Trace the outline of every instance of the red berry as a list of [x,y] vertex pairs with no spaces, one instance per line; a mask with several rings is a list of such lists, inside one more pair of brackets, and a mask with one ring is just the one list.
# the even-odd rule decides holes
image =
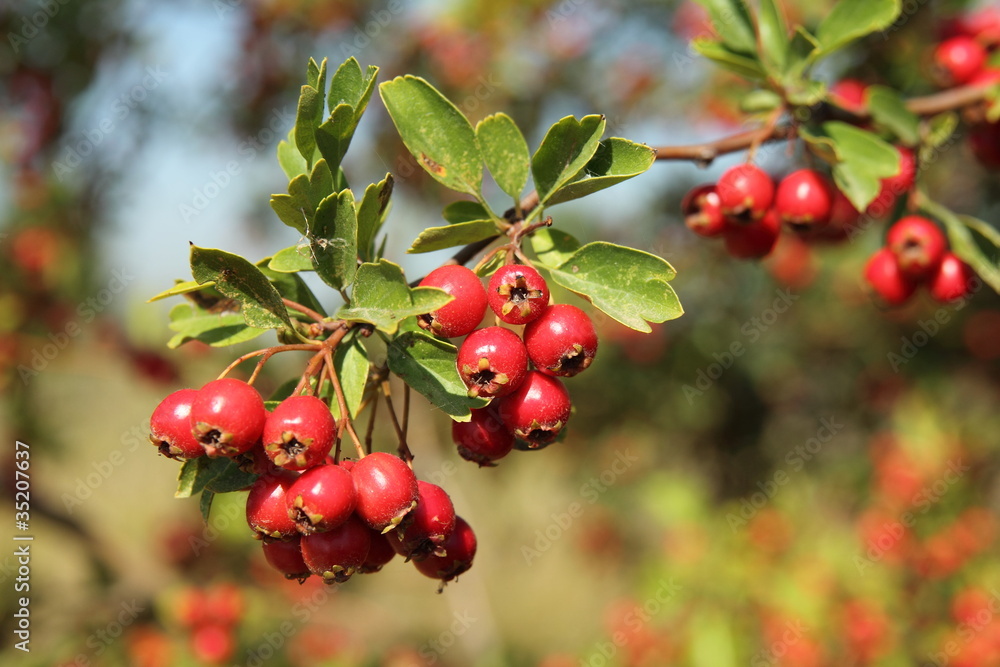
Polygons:
[[455,578],[470,569],[477,549],[477,543],[475,535],[468,523],[460,517],[456,517],[454,530],[443,545],[446,556],[431,555],[422,561],[415,561],[416,568],[424,575],[447,582]]
[[[364,574],[374,573],[380,571],[384,565],[391,561],[396,555],[393,545],[390,541],[390,538],[377,531],[369,529],[371,544],[367,557],[358,572]],[[395,535],[391,540],[395,541]]]
[[374,452],[356,462],[351,472],[357,496],[356,513],[362,519],[373,529],[384,532],[394,529],[416,505],[419,491],[417,481],[412,471],[401,458],[383,452]]
[[774,210],[781,221],[800,229],[805,228],[814,229],[826,225],[830,219],[833,203],[833,192],[827,178],[819,172],[809,169],[802,169],[789,174],[780,183],[775,194]]
[[419,495],[418,504],[411,514],[412,520],[405,529],[400,539],[390,539],[390,543],[396,552],[412,560],[422,560],[433,554],[443,555],[443,544],[455,528],[456,517],[453,504],[447,493],[438,486],[422,480],[418,481]]
[[192,433],[190,415],[192,403],[198,392],[194,389],[182,389],[169,394],[154,410],[150,420],[151,442],[159,448],[159,452],[169,458],[191,459],[205,455],[205,450]]
[[933,273],[939,265],[947,249],[947,241],[939,227],[931,221],[921,216],[911,215],[902,218],[892,225],[887,234],[886,244],[895,255],[900,271],[907,276],[919,280]]
[[592,321],[581,309],[569,304],[554,304],[543,315],[526,326],[523,333],[525,346],[530,360],[540,371],[554,375],[568,377],[573,376],[588,368],[595,357],[598,345],[598,337]]
[[356,494],[351,473],[341,466],[324,464],[312,468],[304,472],[291,486],[285,494],[287,513],[302,534],[308,534],[330,530],[344,523],[353,514],[356,504]]
[[846,196],[838,188],[833,188],[833,199],[830,217],[828,224],[820,230],[816,236],[809,240],[819,240],[833,242],[839,242],[849,239],[855,231],[860,215],[858,211]]
[[864,277],[871,288],[886,304],[894,306],[903,304],[912,296],[918,284],[903,274],[899,268],[896,256],[889,248],[880,248],[869,260],[864,271]]
[[346,522],[330,531],[303,536],[301,540],[301,549],[304,562],[312,573],[322,577],[325,583],[341,583],[346,581],[363,565],[370,549],[371,540],[369,528],[356,516],[352,516]]
[[545,280],[533,267],[513,264],[503,266],[491,276],[487,293],[489,305],[499,319],[509,324],[522,325],[535,319],[549,306],[549,291]]
[[987,59],[987,53],[984,47],[973,38],[966,36],[956,36],[941,42],[935,50],[933,55],[935,74],[944,86],[960,85],[969,82],[984,66]]
[[288,515],[286,500],[286,493],[299,476],[279,469],[273,474],[260,477],[252,484],[246,503],[246,515],[248,524],[257,536],[278,539],[287,539],[298,535],[298,531],[294,522]]
[[715,237],[722,234],[726,226],[725,216],[722,211],[721,201],[715,185],[709,184],[698,186],[691,190],[682,201],[682,211],[685,216],[685,223],[687,227],[697,234],[704,237]]
[[1000,7],[992,6],[986,6],[979,10],[965,15],[960,22],[960,27],[965,34],[978,39],[985,44],[997,44],[1000,40]]
[[729,169],[723,173],[718,182],[717,189],[724,214],[731,217],[736,217],[744,220],[756,220],[762,218],[771,206],[774,196],[774,184],[770,176],[764,171],[752,164],[740,164]]
[[930,281],[930,292],[932,297],[938,301],[945,302],[957,300],[965,297],[972,293],[977,279],[975,274],[969,266],[951,252],[947,252],[942,259],[936,273]]
[[829,96],[834,104],[848,111],[858,114],[862,113],[866,110],[867,104],[866,98],[867,92],[867,84],[857,79],[845,78],[836,82],[830,87]]
[[967,85],[981,87],[985,88],[1000,84],[1000,68],[994,68],[985,69],[977,73],[968,83]]
[[245,452],[260,440],[267,414],[260,394],[251,386],[237,379],[225,378],[209,382],[200,389],[192,404],[190,417],[193,433],[210,457],[231,456]]
[[882,179],[880,192],[869,206],[868,211],[874,214],[879,214],[889,209],[901,195],[908,194],[915,184],[917,172],[916,157],[912,149],[905,147],[898,147],[900,170],[896,175]]
[[261,543],[266,561],[288,579],[295,579],[301,583],[307,579],[311,574],[303,559],[301,551],[301,538],[298,536],[286,541],[266,539]]
[[991,170],[1000,170],[1000,123],[987,123],[983,122],[973,126],[970,130],[969,137],[969,142],[973,153],[982,166]]
[[482,320],[487,307],[487,294],[478,276],[469,268],[459,265],[447,265],[435,269],[422,279],[419,286],[439,288],[456,298],[435,312],[419,316],[417,320],[420,327],[431,330],[435,334],[447,338],[464,336],[475,330]]
[[243,616],[245,603],[241,589],[231,582],[218,584],[207,590],[205,602],[207,617],[214,623],[226,627],[231,627],[237,624]]
[[295,471],[305,470],[322,462],[330,451],[336,437],[337,423],[326,403],[314,396],[292,396],[282,401],[267,417],[263,431],[263,445],[268,456],[276,465]]
[[190,639],[192,652],[199,662],[211,665],[222,665],[229,661],[235,652],[236,646],[235,640],[232,635],[232,630],[212,623],[195,628]]
[[499,419],[493,408],[489,407],[471,410],[471,417],[469,422],[452,422],[452,436],[461,457],[466,460],[478,463],[480,467],[487,466],[494,466],[496,461],[507,455],[514,447],[514,436]]
[[524,382],[518,390],[500,401],[498,411],[503,422],[514,435],[527,443],[530,449],[542,448],[554,441],[570,417],[572,404],[568,393],[560,379],[535,371],[530,371]]
[[763,257],[769,254],[774,247],[780,234],[780,222],[774,211],[770,209],[762,219],[746,223],[733,222],[727,227],[724,238],[726,250],[731,256],[742,259],[754,259]]
[[469,395],[486,397],[506,395],[515,390],[524,379],[528,366],[528,358],[526,349],[520,337],[514,332],[504,328],[494,326],[477,330],[468,336],[459,348],[456,361],[459,373],[469,390]]

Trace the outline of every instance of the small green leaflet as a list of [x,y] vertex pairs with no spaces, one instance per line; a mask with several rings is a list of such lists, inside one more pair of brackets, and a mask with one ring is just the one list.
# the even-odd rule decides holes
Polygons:
[[657,153],[650,147],[619,138],[610,138],[600,142],[594,154],[580,174],[570,182],[556,190],[547,200],[550,205],[576,199],[610,187],[643,173],[651,167]]
[[500,113],[483,118],[476,126],[476,137],[488,168],[495,181],[505,193],[518,200],[527,183],[531,159],[527,144],[518,127],[508,115]]
[[899,16],[902,8],[900,0],[839,0],[833,4],[829,13],[817,28],[816,36],[821,48],[814,54],[814,58],[825,56],[867,35],[890,27]]
[[251,340],[265,333],[266,329],[257,328],[248,326],[241,313],[213,313],[197,307],[190,303],[180,303],[171,308],[169,328],[177,333],[167,343],[167,348],[174,349],[191,340],[197,340],[214,347],[224,347]]
[[475,220],[438,227],[431,227],[422,231],[407,251],[412,254],[428,252],[477,242],[496,237],[500,234],[493,220]]
[[348,189],[337,194],[333,194],[325,198],[319,205],[308,234],[312,251],[314,266],[319,277],[327,284],[337,290],[343,289],[353,281],[357,266],[357,219],[353,193]]
[[378,263],[364,263],[357,269],[350,304],[343,307],[337,312],[336,317],[349,321],[368,323],[390,335],[395,333],[401,321],[409,317],[430,312],[450,302],[454,298],[440,289],[425,287],[409,288],[400,266],[382,258]]
[[588,115],[579,120],[571,116],[565,117],[550,127],[532,158],[531,170],[539,197],[539,206],[536,210],[540,211],[550,197],[562,186],[578,177],[596,152],[605,128],[605,118],[599,115]]
[[459,375],[455,362],[457,351],[455,346],[421,331],[407,331],[395,338],[388,346],[388,363],[390,370],[401,378],[412,388],[427,397],[433,405],[452,417],[456,421],[468,421],[471,417],[471,409],[486,406],[487,400],[468,397],[468,389]]
[[579,241],[571,235],[561,230],[549,227],[536,230],[529,238],[531,247],[539,261],[543,264],[552,267],[557,267],[571,257],[580,247]]
[[[349,340],[342,341],[338,346],[334,355],[334,364],[343,389],[348,410],[352,418],[356,417],[362,401],[369,374],[369,361],[366,349],[360,342],[358,337],[354,336]],[[340,417],[338,401],[333,401],[332,410],[335,416]]]
[[242,314],[247,324],[253,327],[266,329],[271,328],[291,327],[291,321],[281,296],[263,273],[254,265],[240,256],[216,249],[202,248],[191,245],[191,262],[192,276],[200,283],[214,282],[216,289],[227,297],[238,300],[242,305]]
[[283,273],[293,273],[301,271],[310,271],[314,270],[311,247],[307,244],[300,244],[283,249],[275,254],[270,260],[267,267],[273,271]]

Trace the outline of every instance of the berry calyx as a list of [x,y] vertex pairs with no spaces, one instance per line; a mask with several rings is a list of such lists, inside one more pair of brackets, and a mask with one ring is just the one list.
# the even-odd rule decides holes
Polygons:
[[717,188],[723,213],[727,216],[741,219],[742,221],[757,220],[763,217],[772,204],[774,196],[774,184],[770,176],[764,171],[752,164],[740,164],[729,169],[723,173],[718,182]]
[[399,540],[391,539],[390,543],[395,551],[411,560],[422,560],[433,554],[444,555],[443,544],[455,528],[456,517],[453,504],[447,493],[438,486],[419,479],[418,483],[419,495],[418,504],[411,514],[412,519],[403,532]]
[[987,59],[987,53],[984,47],[974,38],[967,36],[956,36],[941,42],[934,51],[933,59],[935,74],[940,80],[943,85],[952,86],[965,84],[973,78],[984,66]]
[[527,443],[529,450],[542,448],[553,442],[570,417],[572,404],[569,395],[560,379],[535,371],[530,371],[526,379],[517,391],[501,400],[498,407],[499,414],[504,424],[514,435]]
[[371,542],[369,551],[365,560],[357,571],[362,574],[371,574],[379,571],[396,556],[396,552],[388,536],[374,530],[369,529],[369,534]]
[[450,581],[470,569],[477,549],[477,543],[475,535],[468,523],[462,517],[456,517],[454,530],[442,545],[446,555],[442,556],[433,554],[421,561],[414,561],[416,569],[426,576],[446,582]]
[[286,579],[299,581],[300,584],[307,579],[311,574],[303,559],[301,551],[301,538],[297,536],[288,540],[279,540],[265,539],[261,542],[265,559],[274,569],[283,574]]
[[505,328],[494,326],[477,330],[468,336],[459,348],[456,361],[459,374],[469,389],[468,394],[472,397],[479,396],[483,397],[502,396],[510,393],[516,389],[524,379],[528,366],[528,355],[524,344],[517,334]]
[[727,252],[733,257],[743,259],[756,259],[768,255],[774,247],[780,234],[780,222],[773,210],[769,210],[762,219],[745,224],[730,224],[725,231],[724,239]]
[[489,407],[471,410],[471,419],[467,422],[452,422],[452,438],[457,446],[459,455],[464,459],[476,463],[481,467],[495,467],[495,462],[510,453],[514,445],[514,437],[496,414],[493,408]]
[[549,291],[545,280],[534,268],[524,265],[511,264],[503,266],[491,276],[487,293],[489,305],[500,320],[509,324],[519,325],[527,323],[537,318],[549,306]]
[[867,262],[864,272],[864,277],[870,287],[887,305],[896,306],[903,304],[912,296],[916,289],[917,283],[900,271],[896,256],[891,249],[884,247],[877,251]]
[[258,538],[268,537],[279,540],[291,538],[298,535],[296,524],[289,518],[286,501],[287,491],[299,477],[294,473],[278,470],[273,474],[260,477],[252,484],[246,503],[246,516],[248,524]]
[[686,194],[682,202],[682,211],[685,217],[685,223],[687,227],[697,234],[704,237],[715,237],[722,234],[726,226],[726,220],[722,210],[721,200],[719,196],[715,185],[708,184],[696,187]]
[[973,292],[977,278],[972,269],[953,253],[947,252],[942,259],[936,272],[933,276],[929,284],[931,296],[939,302],[949,302],[964,298]]
[[225,456],[230,457],[247,451],[260,440],[267,414],[261,397],[255,388],[237,379],[224,378],[209,382],[200,389],[193,401],[190,416],[193,435],[201,444],[209,457]]
[[344,523],[353,514],[356,504],[356,493],[351,473],[341,466],[325,464],[311,468],[298,477],[288,490],[285,497],[288,516],[295,524],[299,532],[305,535],[330,530]]
[[568,377],[574,376],[589,367],[596,355],[598,344],[598,337],[593,323],[584,311],[572,305],[566,304],[554,304],[543,315],[526,326],[523,333],[525,346],[530,360],[542,372],[557,376]]
[[886,244],[895,255],[900,271],[909,277],[920,280],[937,270],[947,249],[947,242],[944,234],[937,225],[930,220],[921,216],[912,215],[901,218],[889,229],[886,239]]
[[373,529],[384,533],[396,528],[417,504],[419,492],[417,480],[413,472],[401,458],[384,452],[374,452],[356,462],[351,473],[357,496],[355,513]]
[[321,576],[326,584],[346,582],[364,564],[370,549],[371,541],[369,528],[357,516],[351,516],[345,523],[329,531],[303,536],[301,540],[301,549],[304,562],[312,573]]
[[197,394],[197,390],[188,388],[176,391],[164,398],[154,410],[150,419],[151,442],[158,447],[160,453],[169,458],[190,459],[199,457],[205,454],[205,450],[192,434],[190,416],[192,404]]
[[432,271],[420,281],[419,286],[436,287],[455,297],[453,301],[433,312],[418,316],[417,321],[419,326],[445,338],[465,336],[475,330],[481,322],[487,307],[487,294],[478,276],[467,267],[459,265],[446,265]]
[[786,176],[779,184],[775,195],[774,210],[781,221],[799,230],[816,229],[826,225],[830,219],[833,203],[833,192],[828,180],[823,174],[811,169],[801,169]]
[[262,434],[264,450],[274,464],[290,470],[299,471],[308,469],[322,462],[332,448],[337,429],[336,421],[326,403],[314,396],[292,396],[282,401],[266,418]]

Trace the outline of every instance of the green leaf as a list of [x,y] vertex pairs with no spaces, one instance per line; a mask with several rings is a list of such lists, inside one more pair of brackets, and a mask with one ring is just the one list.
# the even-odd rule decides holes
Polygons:
[[225,462],[225,463],[214,477],[207,483],[205,488],[207,492],[218,493],[228,493],[242,490],[251,485],[257,479],[258,475],[241,471],[235,460],[229,459],[218,459]]
[[788,49],[788,60],[784,80],[788,82],[801,81],[805,76],[806,72],[814,61],[815,55],[820,49],[819,40],[801,25],[796,25]]
[[676,318],[684,313],[675,292],[667,283],[676,275],[673,267],[662,258],[642,251],[605,242],[595,242],[583,246],[556,268],[550,268],[550,272],[556,283],[590,300],[595,306],[617,321],[633,329],[644,332],[652,331],[646,321],[657,323]]
[[888,131],[896,136],[905,144],[911,146],[918,144],[920,140],[919,125],[919,118],[907,109],[903,96],[894,89],[883,86],[871,86],[866,90],[867,106],[877,127]]
[[214,282],[217,290],[226,296],[241,303],[243,317],[248,325],[264,329],[291,326],[289,315],[280,295],[264,274],[254,265],[240,256],[215,249],[202,248],[192,245],[190,262],[193,276],[199,283]]
[[177,281],[173,287],[158,294],[147,300],[148,304],[160,300],[174,296],[200,291],[205,289],[211,285],[205,284],[200,284],[196,281]]
[[833,176],[837,185],[859,211],[865,210],[877,196],[881,188],[882,179],[892,177],[900,172],[900,156],[898,150],[872,133],[840,121],[832,121],[824,124],[822,128],[835,154],[836,162],[833,166]]
[[354,107],[346,104],[342,104],[332,109],[330,117],[316,128],[315,140],[321,154],[331,167],[339,166],[350,145],[358,123],[358,116]]
[[442,213],[443,218],[450,224],[487,219],[490,215],[486,208],[479,202],[464,200],[460,200],[451,203],[446,206]]
[[302,271],[310,271],[314,270],[311,249],[308,243],[303,243],[283,249],[274,255],[270,260],[267,266],[270,270],[282,273],[292,273]]
[[435,406],[457,421],[468,421],[471,417],[471,409],[484,407],[488,403],[484,399],[468,397],[468,389],[460,377],[456,365],[457,348],[453,345],[420,331],[407,331],[392,340],[388,347],[388,367],[412,388],[423,395]]
[[533,250],[539,262],[550,267],[557,267],[562,264],[574,254],[580,247],[579,241],[571,235],[563,231],[548,227],[544,227],[533,232],[529,239]]
[[315,269],[322,280],[335,289],[341,290],[352,282],[357,268],[357,243],[358,229],[353,194],[349,189],[338,194],[333,194],[323,200],[317,209],[309,234]]
[[295,131],[295,144],[306,163],[308,169],[312,164],[317,146],[316,133],[317,124],[316,119],[322,112],[323,99],[319,91],[308,85],[303,85],[301,90],[297,108]]
[[497,113],[483,119],[476,125],[476,136],[488,169],[502,191],[518,201],[527,183],[531,159],[527,144],[521,132],[513,120],[505,113]]
[[212,491],[204,490],[200,497],[199,505],[201,513],[205,522],[209,520],[210,513],[215,494]]
[[491,275],[504,264],[505,258],[505,253],[499,252],[491,255],[489,259],[484,263],[476,268],[475,272],[478,277],[487,277]]
[[423,230],[406,252],[412,254],[428,252],[473,243],[498,236],[499,232],[495,223],[491,220],[476,220],[438,227],[433,227]]
[[361,201],[357,206],[357,241],[358,253],[363,261],[370,261],[374,259],[374,240],[383,223],[391,198],[394,186],[394,179],[388,172],[385,178],[377,184],[372,184],[367,187]]
[[932,117],[929,121],[929,131],[924,139],[922,149],[929,149],[934,150],[940,147],[949,141],[957,130],[960,124],[959,115],[954,112],[945,112]]
[[177,488],[174,494],[176,498],[185,498],[201,492],[210,481],[218,474],[229,459],[213,459],[203,456],[198,458],[185,461],[180,469]]
[[645,145],[618,138],[610,138],[600,142],[593,156],[586,165],[582,173],[574,180],[561,187],[550,195],[548,202],[551,205],[579,198],[607,188],[646,172],[655,160],[656,151]]
[[[344,393],[348,411],[352,419],[356,417],[363,400],[364,393],[369,374],[369,361],[366,349],[356,336],[349,342],[343,342],[337,347],[334,357],[334,364]],[[334,400],[332,407],[334,414],[339,418],[339,404]]]
[[307,84],[321,92],[325,90],[326,82],[327,60],[325,57],[321,64],[317,64],[314,58],[310,57],[307,66]]
[[395,333],[400,322],[406,318],[434,311],[450,302],[454,297],[438,289],[427,287],[410,288],[399,265],[383,259],[376,263],[364,263],[359,267],[356,275],[350,304],[341,308],[336,316],[341,319],[372,324],[382,331],[390,335]]
[[270,206],[284,224],[295,229],[301,234],[306,234],[307,218],[301,207],[297,206],[295,200],[292,196],[285,194],[273,194],[270,199]]
[[551,195],[564,185],[574,179],[583,170],[594,155],[600,143],[600,139],[605,129],[605,118],[599,115],[588,115],[579,120],[571,116],[565,117],[550,127],[532,158],[531,169],[539,198],[539,211],[544,206]]
[[816,37],[821,46],[815,57],[825,56],[869,34],[886,29],[895,22],[901,11],[901,0],[840,0],[833,4],[829,13],[817,28]]
[[766,80],[766,75],[760,62],[754,57],[734,51],[722,43],[712,39],[701,38],[692,41],[691,46],[699,54],[711,60],[720,66],[745,78],[756,80]]
[[381,97],[407,149],[416,157],[419,164],[436,180],[451,189],[481,198],[481,190],[483,158],[476,141],[475,131],[462,112],[424,79],[409,75],[379,84]]
[[[971,267],[981,279],[995,291],[1000,293],[1000,265],[996,262],[1000,248],[997,244],[998,238],[997,230],[980,220],[967,216],[957,216],[945,207],[923,197],[920,208],[943,222],[947,230],[951,251]],[[980,244],[991,249],[990,258],[983,250]],[[977,242],[977,235],[982,242]]]
[[[257,265],[264,275],[270,280],[281,296],[313,310],[325,316],[325,310],[312,291],[301,277],[294,273],[287,273],[275,271],[263,264],[269,260],[265,259]],[[296,311],[291,311],[290,316],[302,319],[311,322],[312,318]]]
[[334,193],[334,179],[333,174],[326,160],[322,157],[315,164],[309,178],[310,192],[310,203],[313,210],[315,211],[321,201],[330,195]]
[[301,174],[307,173],[308,168],[305,160],[295,145],[294,132],[294,127],[288,132],[288,139],[280,141],[277,147],[277,155],[279,164],[289,180],[290,180]]
[[761,53],[764,62],[770,71],[775,74],[783,74],[788,64],[789,47],[790,43],[787,24],[781,8],[774,0],[761,0],[758,18],[758,27],[760,39]]
[[267,330],[248,326],[241,313],[213,313],[197,307],[189,303],[179,303],[171,311],[169,328],[177,333],[167,343],[167,348],[174,349],[191,340],[197,340],[214,347],[224,347],[251,340],[263,334]]
[[364,111],[373,92],[379,67],[371,66],[363,73],[357,60],[352,57],[342,63],[331,79],[331,83],[327,103],[328,108],[332,110],[341,105],[348,105],[355,109],[355,118],[359,119]]
[[752,91],[741,98],[740,103],[741,110],[746,113],[763,113],[773,111],[782,105],[783,100],[780,95],[769,90],[760,89]]
[[698,3],[705,7],[708,11],[712,26],[727,47],[734,51],[750,54],[757,52],[757,41],[751,13],[743,0],[697,0]]

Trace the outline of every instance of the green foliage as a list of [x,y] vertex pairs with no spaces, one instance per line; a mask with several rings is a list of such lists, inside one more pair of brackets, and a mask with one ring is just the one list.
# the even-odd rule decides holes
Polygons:
[[364,263],[358,269],[350,303],[337,311],[337,317],[349,322],[367,323],[388,334],[394,334],[402,321],[406,318],[433,311],[452,301],[454,297],[436,288],[424,287],[409,288],[400,266],[382,258],[378,263]]
[[313,265],[317,273],[324,282],[335,289],[340,290],[351,284],[357,269],[358,243],[358,224],[353,194],[349,189],[337,194],[331,194],[322,201],[318,207],[308,235],[312,252]]
[[287,310],[279,293],[258,268],[242,257],[217,249],[200,248],[192,245],[190,262],[193,276],[200,283],[213,282],[216,289],[229,298],[237,300],[242,306],[241,311],[247,325],[263,329],[289,327],[291,323]]
[[482,399],[469,397],[467,388],[460,378],[455,362],[457,351],[454,345],[435,338],[421,331],[407,331],[394,338],[388,345],[388,368],[414,389],[428,398],[431,403],[457,421],[468,421],[471,417],[470,409],[482,407],[488,403]]
[[515,200],[519,199],[527,183],[531,160],[526,141],[513,120],[505,114],[499,113],[483,119],[476,127],[476,137],[483,154],[487,167],[501,189]]
[[541,209],[562,186],[576,178],[585,168],[597,149],[605,127],[605,120],[603,116],[591,115],[578,120],[571,116],[563,118],[549,129],[532,158],[531,169],[539,199]]

